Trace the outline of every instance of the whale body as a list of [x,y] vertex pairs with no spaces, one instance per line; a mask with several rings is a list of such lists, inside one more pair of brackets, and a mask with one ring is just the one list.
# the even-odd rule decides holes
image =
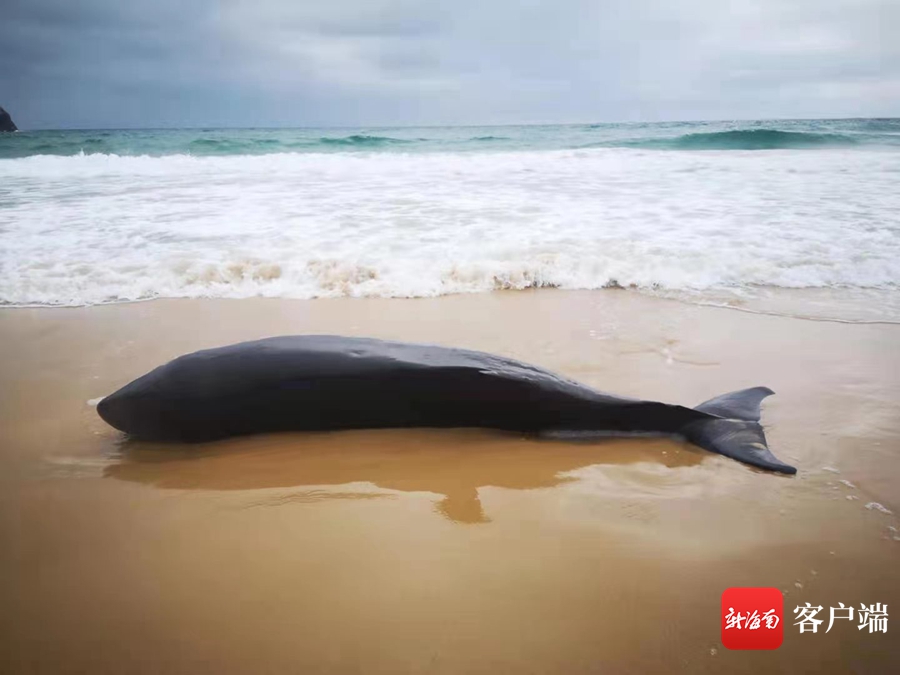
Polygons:
[[512,359],[481,352],[439,346],[326,335],[303,335],[270,338],[200,351],[180,357],[144,375],[100,401],[97,412],[110,425],[139,439],[188,442],[205,441],[243,434],[285,431],[426,427],[478,427],[531,433],[591,435],[661,434],[682,437],[703,448],[762,469],[792,474],[797,470],[779,460],[769,451],[760,420],[760,402],[773,391],[760,386],[722,395],[692,408],[607,394],[538,367]]

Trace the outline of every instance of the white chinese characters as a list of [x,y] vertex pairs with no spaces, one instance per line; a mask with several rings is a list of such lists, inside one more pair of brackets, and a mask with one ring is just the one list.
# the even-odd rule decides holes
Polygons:
[[822,609],[822,606],[813,606],[808,601],[805,607],[795,607],[795,617],[800,620],[793,625],[799,625],[801,633],[806,632],[816,632],[819,625],[823,623],[823,620],[814,618]]
[[[851,606],[845,608],[843,603],[839,602],[839,608],[831,607],[830,610],[830,619],[826,633],[831,630],[833,623],[836,618],[842,619],[853,620],[853,616],[854,608]],[[840,616],[838,612],[845,612],[846,616]]]
[[[867,627],[869,633],[879,632],[886,633],[888,618],[887,604],[877,603],[867,606],[860,602],[860,607],[856,614],[859,622],[858,630],[862,630]],[[823,610],[823,606],[814,606],[807,601],[804,606],[797,606],[794,610],[797,621],[793,624],[799,627],[800,633],[809,632],[817,633],[818,626],[824,623],[824,619],[817,619],[816,615]],[[854,608],[839,601],[838,607],[831,607],[826,633],[831,630],[836,619],[854,621]]]
[[887,612],[887,604],[876,603],[868,607],[861,603],[858,615],[860,623],[857,629],[862,630],[867,624],[869,629],[868,633],[879,632],[887,633],[887,623],[888,619]]

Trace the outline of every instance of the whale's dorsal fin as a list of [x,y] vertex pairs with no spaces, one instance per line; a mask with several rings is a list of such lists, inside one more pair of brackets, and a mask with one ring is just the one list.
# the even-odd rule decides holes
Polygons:
[[774,393],[770,388],[760,386],[727,393],[704,402],[694,408],[696,410],[727,419],[731,419],[758,422],[760,418],[760,404],[762,400]]

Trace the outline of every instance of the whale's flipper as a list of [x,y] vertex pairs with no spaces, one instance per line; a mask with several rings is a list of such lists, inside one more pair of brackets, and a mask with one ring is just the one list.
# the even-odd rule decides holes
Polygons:
[[692,421],[682,429],[682,433],[691,442],[703,448],[759,468],[794,475],[797,469],[780,461],[769,451],[763,428],[759,423],[760,415],[760,401],[775,392],[765,387],[756,387],[722,395],[705,402],[694,409],[716,417]]

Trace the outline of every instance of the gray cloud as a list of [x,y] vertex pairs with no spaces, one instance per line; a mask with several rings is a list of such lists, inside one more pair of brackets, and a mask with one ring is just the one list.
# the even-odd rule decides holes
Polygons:
[[402,0],[332,0],[322,3],[281,0],[130,0],[7,0],[0,12],[0,101],[23,128],[243,125],[353,125],[535,122],[817,116],[900,116],[900,5],[890,0],[763,0],[750,4],[707,0],[606,2],[601,0],[458,0],[452,4]]

